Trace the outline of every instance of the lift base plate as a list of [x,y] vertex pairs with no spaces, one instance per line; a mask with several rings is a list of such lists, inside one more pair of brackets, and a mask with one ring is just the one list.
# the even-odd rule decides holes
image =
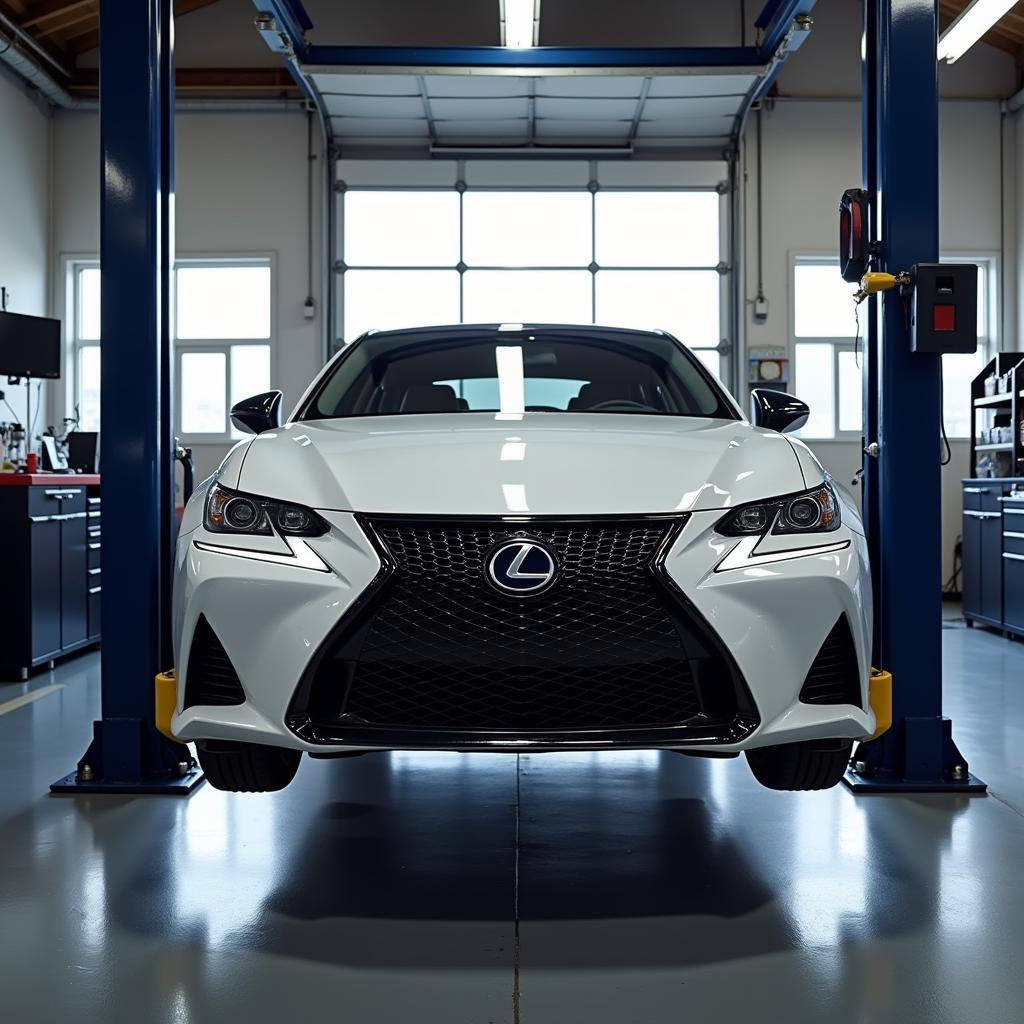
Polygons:
[[847,788],[858,794],[941,793],[984,794],[987,790],[987,785],[971,773],[965,780],[933,781],[907,780],[881,775],[870,776],[858,774],[848,769],[842,780]]
[[73,772],[58,780],[50,786],[50,792],[61,795],[99,793],[187,795],[204,780],[204,773],[197,766],[184,776],[149,779],[137,782],[129,782],[112,780],[108,781],[102,779],[83,781]]

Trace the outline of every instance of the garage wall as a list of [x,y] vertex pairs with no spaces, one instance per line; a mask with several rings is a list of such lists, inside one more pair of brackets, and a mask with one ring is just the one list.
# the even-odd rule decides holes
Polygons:
[[[318,181],[314,190],[314,297],[317,302],[317,319],[305,320],[302,308],[307,295],[307,124],[304,114],[294,112],[275,113],[181,113],[176,120],[176,242],[179,256],[230,255],[273,255],[275,262],[272,380],[285,394],[285,405],[293,404],[322,363],[321,314],[322,187]],[[54,119],[55,161],[54,190],[55,238],[54,278],[63,294],[63,262],[69,257],[97,257],[99,247],[100,168],[98,118],[94,113],[60,111]],[[228,448],[224,444],[194,446],[197,480],[214,471]]]
[[[747,308],[747,345],[782,346],[792,352],[790,265],[796,253],[833,253],[837,244],[837,200],[844,189],[860,183],[860,101],[792,99],[779,99],[763,114],[765,291],[771,305],[767,323],[755,325]],[[999,253],[1001,225],[1008,231],[1002,280],[1009,285],[1017,280],[1014,202],[1013,139],[1007,130],[1006,205],[1000,203],[1000,134],[1005,128],[997,100],[944,100],[940,112],[940,244],[945,251]],[[951,572],[953,547],[960,528],[959,479],[969,471],[969,442],[952,441],[953,462],[943,469],[943,555],[945,576]],[[756,291],[755,234],[756,204],[754,127],[748,128],[746,153],[747,295],[751,299]],[[848,485],[860,465],[859,445],[845,441],[815,441],[810,444],[827,469]],[[1017,348],[1015,287],[1006,287],[1007,312],[1001,348]]]
[[[20,81],[4,70],[0,70],[0,157],[0,285],[9,289],[8,311],[33,315],[48,315],[49,228],[49,150],[50,120],[45,111],[26,92]],[[8,386],[4,376],[0,381],[0,388],[21,422],[25,422],[26,388]],[[38,416],[35,412],[37,384],[33,383],[32,403],[36,433],[41,433],[48,421],[45,385]],[[13,418],[10,409],[0,404],[0,421],[9,422]]]

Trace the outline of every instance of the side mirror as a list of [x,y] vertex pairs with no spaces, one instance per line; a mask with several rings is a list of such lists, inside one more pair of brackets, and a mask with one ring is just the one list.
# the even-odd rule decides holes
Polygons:
[[806,403],[789,394],[769,389],[757,388],[751,391],[752,420],[755,425],[780,432],[787,432],[802,427],[808,419],[810,410]]
[[281,426],[281,405],[284,393],[276,390],[259,394],[243,400],[233,406],[230,412],[231,421],[237,428],[246,432],[258,434]]

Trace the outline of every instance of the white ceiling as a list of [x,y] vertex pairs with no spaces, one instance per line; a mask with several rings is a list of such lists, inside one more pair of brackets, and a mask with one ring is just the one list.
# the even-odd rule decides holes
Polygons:
[[329,68],[305,69],[322,97],[335,140],[346,146],[415,146],[562,145],[716,150],[728,145],[739,113],[762,68],[743,68],[656,75],[630,74],[557,75],[540,77],[470,74],[439,74],[341,73]]

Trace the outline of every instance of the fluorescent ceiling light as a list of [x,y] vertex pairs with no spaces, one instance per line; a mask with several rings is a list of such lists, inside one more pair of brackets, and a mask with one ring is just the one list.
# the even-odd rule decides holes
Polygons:
[[539,0],[501,0],[501,37],[502,45],[508,48],[528,48],[536,45],[539,16]]
[[942,34],[938,40],[937,59],[951,64],[962,56],[1014,6],[1017,0],[974,0]]

